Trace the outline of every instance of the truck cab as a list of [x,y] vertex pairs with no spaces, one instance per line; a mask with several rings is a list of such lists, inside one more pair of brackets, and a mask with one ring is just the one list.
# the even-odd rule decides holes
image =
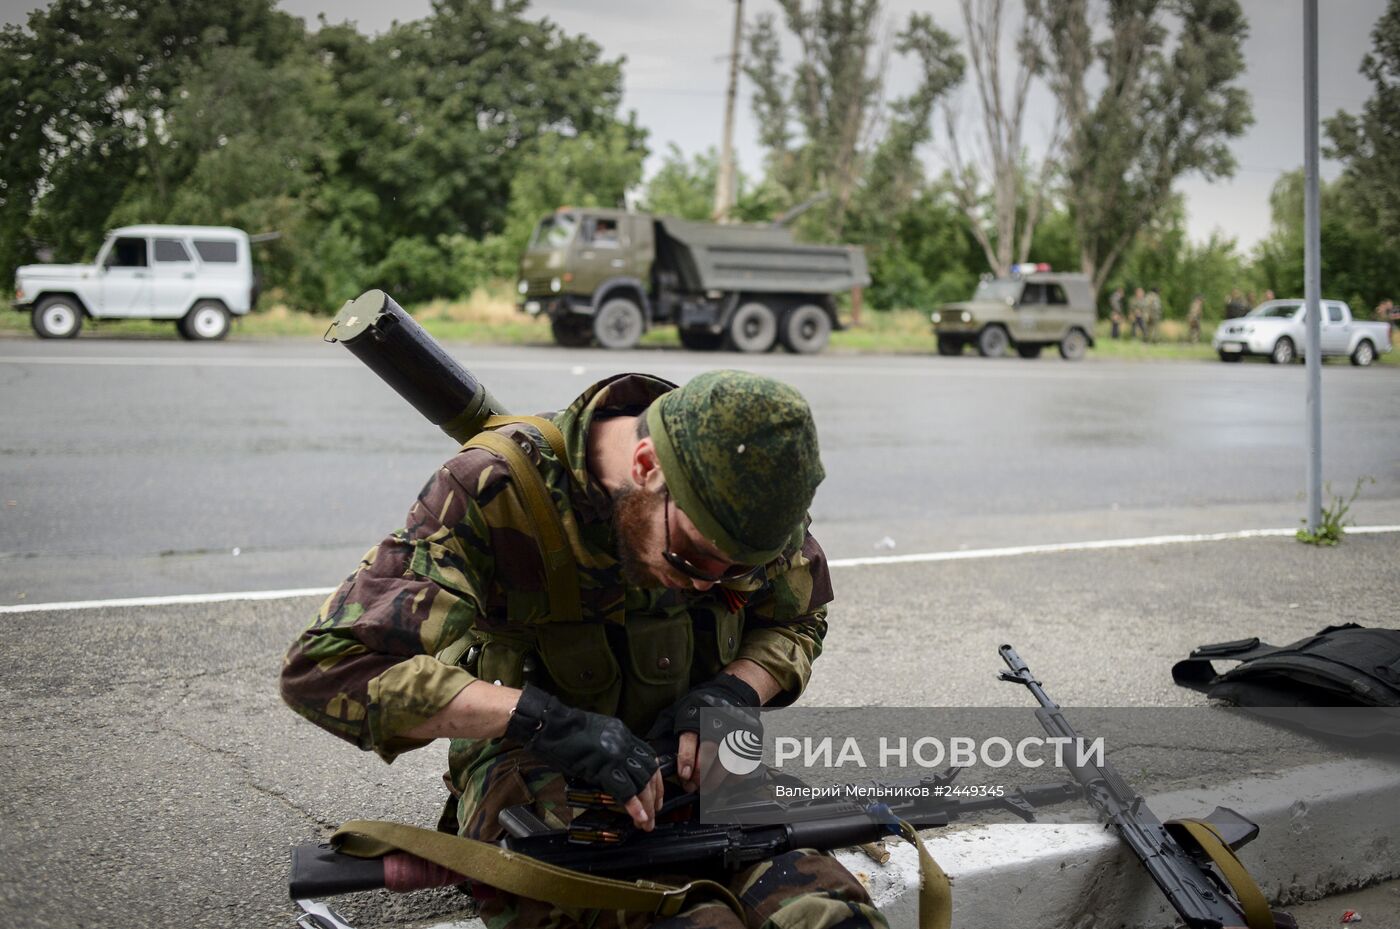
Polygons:
[[229,227],[146,225],[117,228],[109,232],[93,264],[40,264],[17,268],[14,307],[30,314],[34,331],[42,338],[73,338],[79,333],[84,319],[146,318],[175,320],[179,334],[190,340],[219,340],[228,333],[231,317],[248,314],[257,296],[249,239],[244,231]]
[[1047,264],[1015,265],[1009,278],[984,277],[970,300],[944,305],[930,314],[940,355],[958,355],[970,344],[984,357],[1001,357],[1013,349],[1023,358],[1036,358],[1045,347],[1056,346],[1064,359],[1077,361],[1093,343],[1095,314],[1092,288],[1085,274],[1053,272]]

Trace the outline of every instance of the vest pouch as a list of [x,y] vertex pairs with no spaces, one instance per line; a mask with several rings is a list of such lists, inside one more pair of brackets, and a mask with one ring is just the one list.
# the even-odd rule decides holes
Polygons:
[[598,623],[551,622],[534,627],[540,654],[558,696],[572,706],[593,712],[616,715],[622,685],[619,666],[609,647],[605,627]]
[[716,644],[721,669],[737,658],[742,638],[743,617],[741,612],[719,612],[716,617],[715,630]]
[[526,662],[532,657],[534,650],[532,641],[492,636],[483,637],[476,660],[477,667],[474,673],[479,679],[495,684],[517,688],[522,687],[526,681]]
[[628,643],[628,664],[625,685],[625,705],[619,715],[634,732],[646,732],[660,712],[673,704],[690,689],[694,647],[692,621],[688,612],[682,611],[671,615],[659,616],[643,614],[629,614],[625,626]]

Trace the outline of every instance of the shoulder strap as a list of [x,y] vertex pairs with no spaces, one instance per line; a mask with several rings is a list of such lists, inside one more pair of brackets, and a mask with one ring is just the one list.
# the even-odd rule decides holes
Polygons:
[[525,424],[534,427],[545,438],[555,455],[565,467],[570,468],[563,434],[554,423],[545,417],[524,415],[493,415],[485,419],[482,426],[483,430],[493,430],[505,425],[516,424]]
[[1163,824],[1183,829],[1190,839],[1214,864],[1233,893],[1244,915],[1248,929],[1275,929],[1275,917],[1266,899],[1255,881],[1213,824],[1199,819],[1175,819]]
[[716,897],[742,915],[742,907],[727,889],[713,881],[699,880],[677,887],[642,880],[629,882],[588,875],[560,867],[480,841],[393,822],[354,820],[343,825],[330,839],[340,852],[359,857],[378,857],[395,850],[403,850],[454,872],[505,892],[567,908],[621,910],[651,912],[663,917],[676,916],[691,895]]
[[[514,441],[496,432],[484,431],[472,437],[464,446],[484,448],[501,456],[506,462],[515,485],[521,496],[541,553],[545,573],[551,615],[558,620],[578,622],[582,619],[577,566],[562,520],[539,471]],[[562,436],[552,424],[543,421],[558,435],[562,452]]]
[[[727,888],[710,880],[695,880],[678,888],[643,880],[629,882],[584,874],[473,839],[393,822],[356,820],[341,825],[330,841],[342,853],[361,858],[379,857],[394,851],[404,851],[498,890],[563,907],[651,912],[663,917],[677,915],[691,897],[711,897],[727,904],[743,919],[743,907]],[[898,833],[917,848],[920,865],[920,882],[917,929],[950,929],[952,912],[950,880],[927,851],[914,827],[900,820]],[[1259,929],[1250,921],[1248,929]]]

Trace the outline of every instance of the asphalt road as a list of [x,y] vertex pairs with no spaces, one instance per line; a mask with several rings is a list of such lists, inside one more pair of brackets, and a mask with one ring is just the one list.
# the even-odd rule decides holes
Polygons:
[[[156,340],[49,342],[19,338],[0,342],[0,604],[200,592],[333,586],[369,546],[399,524],[418,489],[453,446],[340,346],[298,341],[198,345]],[[1305,484],[1304,373],[1301,366],[1113,363],[861,356],[711,355],[659,350],[626,353],[456,346],[447,347],[513,409],[536,412],[561,406],[592,381],[618,371],[642,369],[680,382],[713,365],[744,367],[788,380],[809,396],[816,414],[828,476],[813,505],[815,529],[832,557],[1296,524]],[[1329,366],[1324,369],[1325,475],[1339,492],[1371,477],[1352,513],[1359,522],[1400,522],[1400,369]]]
[[[317,604],[308,597],[258,602],[119,607],[0,615],[0,823],[7,880],[0,883],[0,924],[11,926],[292,926],[284,888],[287,849],[353,817],[431,823],[441,799],[442,752],[426,748],[388,766],[314,729],[279,703],[275,683],[282,652]],[[197,346],[157,341],[49,343],[0,340],[0,604],[333,585],[372,542],[397,525],[421,483],[450,451],[450,443],[337,346],[287,342]],[[634,368],[683,381],[711,363],[748,367],[790,380],[813,400],[829,475],[814,505],[817,532],[834,558],[1294,525],[1303,508],[1303,371],[1258,365],[1150,364],[852,356],[697,356],[671,350],[618,354],[453,346],[449,348],[518,410],[550,409],[605,373]],[[1068,706],[1188,706],[1200,700],[1170,683],[1169,665],[1197,644],[1255,635],[1283,643],[1335,622],[1394,625],[1400,594],[1400,533],[1354,535],[1332,550],[1266,538],[922,563],[837,567],[830,637],[805,703],[822,706],[1027,705],[1028,695],[993,681],[997,644],[1012,641],[1055,696]],[[1338,489],[1372,476],[1353,510],[1359,524],[1400,524],[1400,371],[1326,366],[1326,475]],[[1190,728],[1115,747],[1142,787],[1222,780],[1305,761],[1295,743],[1201,745]],[[367,894],[341,907],[357,926],[403,925],[462,913],[462,897],[430,894],[397,899]]]

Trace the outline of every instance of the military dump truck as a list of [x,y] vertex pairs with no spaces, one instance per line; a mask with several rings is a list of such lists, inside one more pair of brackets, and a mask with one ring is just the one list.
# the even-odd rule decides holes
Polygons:
[[1062,357],[1070,361],[1082,358],[1087,348],[1092,346],[1095,317],[1093,289],[1084,274],[1054,272],[1044,264],[1017,265],[1009,278],[984,277],[970,301],[947,304],[930,313],[939,355],[960,355],[967,345],[974,345],[982,357],[1002,357],[1013,349],[1023,358],[1035,358],[1048,346],[1057,346]]
[[833,295],[870,283],[864,252],[855,246],[798,244],[783,225],[719,225],[612,209],[565,207],[539,221],[520,263],[519,310],[549,317],[556,342],[569,347],[596,344],[612,349],[632,348],[651,325],[677,324],[682,345],[695,350],[727,348],[745,352],[766,352],[779,342],[792,353],[814,353],[823,350],[833,329],[840,329]]

